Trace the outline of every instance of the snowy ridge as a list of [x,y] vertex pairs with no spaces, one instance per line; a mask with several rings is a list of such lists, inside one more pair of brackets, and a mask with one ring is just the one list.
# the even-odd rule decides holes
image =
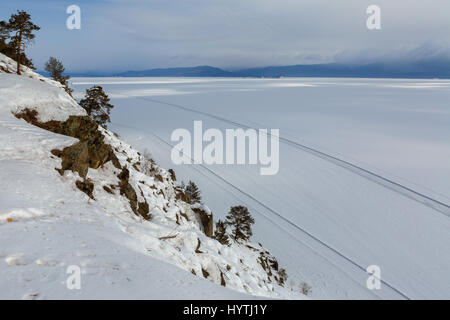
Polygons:
[[[5,112],[8,110],[16,114],[26,108],[38,111],[38,120],[44,122],[52,120],[63,121],[67,119],[70,115],[86,115],[85,110],[78,105],[64,90],[62,85],[59,82],[48,79],[34,72],[30,69],[24,66],[21,67],[22,76],[16,76],[15,61],[0,53],[0,73],[3,79],[8,80],[0,82],[0,101],[2,102],[0,111]],[[27,94],[20,94],[22,91]]]
[[[34,72],[29,68],[25,66],[21,65],[21,74],[23,77],[27,77],[31,79],[38,80],[43,82],[48,83],[60,88],[64,88],[59,82],[49,79]],[[0,73],[16,74],[17,70],[17,62],[14,60],[0,53]]]
[[[24,68],[22,76],[15,75],[14,61],[0,54],[0,134],[6,141],[0,145],[1,188],[0,193],[0,241],[12,244],[0,250],[0,269],[8,275],[0,280],[0,287],[12,287],[11,293],[4,289],[1,298],[74,297],[65,287],[65,266],[78,263],[90,281],[86,290],[77,292],[76,298],[108,297],[163,298],[177,297],[182,298],[209,297],[206,291],[213,297],[240,297],[220,287],[212,290],[200,277],[234,290],[253,295],[278,298],[300,298],[304,296],[279,285],[278,263],[260,244],[234,244],[228,247],[207,236],[198,209],[210,215],[210,210],[205,206],[193,206],[179,199],[177,190],[178,184],[169,172],[161,168],[107,130],[99,128],[105,138],[104,142],[112,147],[121,167],[129,171],[128,183],[135,189],[138,202],[149,204],[149,221],[134,213],[130,206],[130,201],[118,190],[120,170],[110,162],[97,169],[89,169],[86,178],[93,183],[93,200],[76,188],[76,182],[81,178],[78,173],[66,170],[61,176],[54,168],[61,168],[61,160],[50,153],[55,149],[62,149],[74,144],[78,140],[41,129],[18,119],[13,115],[25,110],[36,110],[39,122],[67,120],[69,116],[85,116],[85,112],[63,89],[61,85]],[[179,292],[164,292],[170,285],[170,281],[201,282],[200,286],[194,285],[196,291],[192,292],[190,285],[181,285]],[[159,279],[159,286],[152,289],[153,281],[145,270],[154,266],[153,275],[167,278],[168,284]],[[111,281],[108,271],[111,265],[118,275]],[[156,260],[162,260],[185,270],[168,267]],[[44,265],[46,278],[54,281],[39,281]],[[131,277],[147,283],[129,284]],[[135,263],[130,267],[125,259],[132,259]],[[127,273],[126,281],[118,280]],[[23,241],[13,241],[19,235]],[[138,288],[134,293],[128,293],[132,288]],[[94,265],[97,271],[89,271]],[[175,285],[173,291],[179,290]]]

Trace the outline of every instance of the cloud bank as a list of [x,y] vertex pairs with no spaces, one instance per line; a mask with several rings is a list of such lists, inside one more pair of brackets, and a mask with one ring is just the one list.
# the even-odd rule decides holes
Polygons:
[[[72,31],[65,29],[66,8],[72,1],[43,0],[39,1],[18,0],[13,3],[1,3],[1,19],[6,19],[9,14],[20,8],[31,12],[34,19],[42,28],[30,52],[39,68],[50,54],[62,58],[68,69],[73,71],[96,70],[111,70],[115,71],[161,67],[212,65],[228,69],[274,65],[306,64],[336,62],[368,63],[380,60],[397,60],[431,59],[449,60],[450,36],[450,2],[446,0],[435,0],[431,2],[420,0],[344,0],[340,1],[322,0],[109,0],[77,1],[82,10],[82,30]],[[381,8],[382,29],[371,31],[366,28],[366,8],[374,3]]]

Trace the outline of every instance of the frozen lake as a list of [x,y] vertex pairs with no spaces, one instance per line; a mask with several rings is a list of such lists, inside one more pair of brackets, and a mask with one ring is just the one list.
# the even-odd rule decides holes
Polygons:
[[[287,142],[295,142],[351,163],[442,203],[450,204],[450,81],[434,80],[350,79],[287,78],[283,79],[157,78],[72,78],[76,98],[80,98],[84,90],[94,85],[101,85],[110,96],[114,106],[110,128],[139,150],[147,149],[162,167],[175,169],[179,181],[193,179],[200,186],[204,201],[220,219],[224,217],[231,205],[242,204],[248,206],[256,221],[254,237],[268,247],[287,269],[292,280],[298,283],[305,281],[313,285],[313,297],[342,298],[408,297],[413,298],[450,297],[449,281],[450,257],[447,250],[450,243],[450,217],[395,190]],[[279,129],[281,138],[280,149],[280,170],[276,176],[260,176],[258,166],[227,165],[201,166],[175,166],[170,159],[170,136],[176,128],[185,128],[192,131],[194,120],[202,120],[204,128],[235,129],[237,124],[256,128]],[[385,285],[381,290],[371,291],[366,288],[366,274],[361,269],[373,264],[380,265]]]

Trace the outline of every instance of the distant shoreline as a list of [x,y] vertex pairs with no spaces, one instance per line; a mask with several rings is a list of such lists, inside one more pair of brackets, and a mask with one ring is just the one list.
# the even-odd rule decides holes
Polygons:
[[[75,72],[68,72],[67,74],[72,77],[189,77],[222,78],[269,78],[273,79],[282,78],[366,78],[381,79],[385,78],[390,79],[450,79],[450,65],[441,61],[419,61],[421,62],[397,63],[375,63],[363,65],[353,65],[332,63],[328,64],[305,65],[275,66],[228,71],[220,68],[207,66],[169,68],[160,68],[136,71],[115,72],[97,71]],[[47,75],[46,72],[38,71],[42,75]]]

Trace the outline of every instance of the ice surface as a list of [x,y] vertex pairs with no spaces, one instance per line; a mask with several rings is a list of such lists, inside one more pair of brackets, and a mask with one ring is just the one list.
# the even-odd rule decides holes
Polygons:
[[[363,268],[375,264],[381,267],[382,279],[410,298],[448,298],[450,294],[449,278],[450,262],[450,222],[449,217],[384,186],[360,176],[344,168],[287,144],[281,144],[279,175],[262,177],[256,166],[210,166],[206,169],[198,166],[174,166],[170,159],[170,133],[177,128],[192,129],[194,120],[202,120],[205,128],[235,128],[228,123],[194,112],[183,110],[180,106],[211,114],[256,128],[279,128],[281,136],[302,143],[363,167],[444,203],[450,203],[450,130],[449,81],[434,80],[346,79],[253,79],[110,78],[91,79],[73,79],[74,86],[78,92],[98,82],[113,96],[114,109],[111,128],[140,150],[149,149],[155,159],[165,168],[173,167],[180,179],[195,179],[200,186],[205,200],[216,216],[223,217],[231,206],[240,203],[247,205],[256,218],[255,239],[262,242],[280,259],[293,279],[310,283],[313,288],[313,297],[342,298],[400,298],[386,285],[379,291],[369,291],[366,287],[367,274],[335,252],[339,252]],[[274,212],[289,220],[292,224],[276,216]]]

